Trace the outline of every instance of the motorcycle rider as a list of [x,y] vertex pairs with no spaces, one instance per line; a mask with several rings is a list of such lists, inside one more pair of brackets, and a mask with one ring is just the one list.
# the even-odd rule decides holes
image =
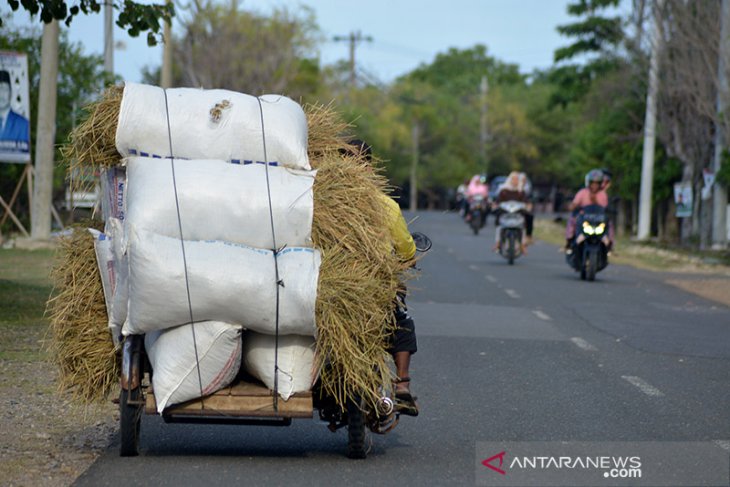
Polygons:
[[[604,174],[602,170],[598,169],[593,169],[585,176],[585,187],[578,192],[569,206],[569,211],[579,210],[586,206],[593,205],[597,205],[606,208],[608,205],[608,196],[604,188]],[[566,226],[566,240],[565,249],[566,253],[570,253],[572,240],[575,236],[576,215],[571,215]]]
[[[525,189],[527,178],[525,174],[516,171],[512,171],[503,184],[499,187],[497,196],[495,202],[496,210],[496,225],[499,226],[499,219],[502,212],[498,207],[499,203],[510,201],[518,201],[526,203],[526,210],[522,212],[525,217],[525,228],[526,238],[521,244],[521,252],[526,255],[526,247],[531,241],[533,226],[533,216],[531,212],[532,206]],[[495,236],[495,244],[492,251],[499,252],[499,245],[500,233],[498,229]]]
[[[417,352],[417,343],[414,320],[408,313],[405,301],[406,291],[405,286],[401,285],[396,297],[394,307],[394,314],[397,327],[390,339],[389,352],[392,356],[395,364],[397,377],[395,387],[396,408],[401,415],[418,416],[419,411],[416,402],[416,397],[410,393],[410,383],[409,368],[412,355]],[[399,206],[392,198],[383,193],[379,193],[379,197],[386,210],[388,227],[392,245],[395,252],[404,263],[412,261],[416,252],[415,245]],[[363,156],[366,161],[371,162],[372,158],[372,147],[360,139],[353,139],[349,143],[353,148],[352,153]]]
[[[470,221],[471,215],[469,210],[474,197],[481,197],[483,202],[486,203],[489,193],[488,185],[486,184],[487,178],[485,174],[480,175],[474,175],[471,179],[467,187],[466,192],[467,201],[468,201],[466,208],[466,222]],[[480,225],[484,226],[487,216],[487,212],[483,210]]]

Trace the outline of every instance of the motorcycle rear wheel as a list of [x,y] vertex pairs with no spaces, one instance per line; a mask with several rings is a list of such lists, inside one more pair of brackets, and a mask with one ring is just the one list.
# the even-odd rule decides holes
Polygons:
[[363,459],[367,457],[365,415],[357,402],[350,400],[347,404],[348,423],[347,427],[348,433],[347,457],[351,459]]

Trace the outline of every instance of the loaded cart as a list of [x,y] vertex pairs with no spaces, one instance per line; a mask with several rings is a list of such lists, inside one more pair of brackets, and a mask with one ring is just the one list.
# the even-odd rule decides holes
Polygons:
[[[364,412],[360,405],[350,400],[344,412],[333,399],[323,394],[319,384],[315,384],[311,391],[294,393],[286,402],[276,397],[273,391],[250,377],[240,377],[234,383],[204,398],[199,398],[165,408],[161,414],[166,423],[232,424],[270,426],[290,426],[293,419],[312,419],[315,413],[322,420],[328,422],[328,428],[334,432],[343,427],[348,430],[347,456],[351,458],[365,458],[367,454],[366,442],[366,428],[376,433],[384,433],[390,430],[399,422],[392,401],[385,396],[378,404],[379,411]],[[133,335],[123,340],[121,390],[119,401],[120,417],[121,456],[138,456],[141,427],[142,414],[157,415],[157,406],[153,389],[150,383],[150,366],[145,353],[143,336]]]
[[97,400],[111,392],[120,374],[121,455],[138,454],[142,414],[159,414],[167,422],[288,425],[296,418],[320,418],[333,430],[348,427],[348,456],[364,458],[366,430],[384,434],[397,424],[391,356],[386,349],[394,328],[394,302],[400,288],[400,276],[409,266],[394,254],[387,227],[390,211],[381,203],[388,182],[362,154],[353,153],[345,135],[347,127],[330,107],[306,107],[280,95],[251,96],[226,90],[173,89],[130,83],[108,89],[100,100],[88,107],[89,117],[75,129],[65,153],[70,167],[100,170],[101,218],[89,232],[79,229],[62,245],[64,258],[55,273],[57,294],[49,303],[62,384],[87,400]]

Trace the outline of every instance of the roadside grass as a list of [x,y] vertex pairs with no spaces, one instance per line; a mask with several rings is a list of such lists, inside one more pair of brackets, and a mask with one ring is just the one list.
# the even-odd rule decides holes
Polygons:
[[[626,238],[618,237],[616,241],[611,261],[618,264],[623,264],[654,271],[686,271],[726,273],[730,272],[730,253],[699,252],[682,249],[669,248],[655,243],[639,243]],[[563,246],[565,241],[565,224],[545,219],[535,219],[535,237],[551,244]]]
[[44,316],[46,301],[52,289],[49,274],[53,258],[53,250],[37,250],[33,251],[10,249],[12,250],[0,250],[0,360],[35,361],[44,360],[47,355],[43,348],[42,343],[48,323]]

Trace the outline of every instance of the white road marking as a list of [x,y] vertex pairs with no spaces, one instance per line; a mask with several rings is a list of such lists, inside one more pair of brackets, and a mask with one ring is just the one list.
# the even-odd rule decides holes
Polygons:
[[727,451],[730,451],[730,440],[714,440],[715,444],[716,444],[723,449]]
[[520,296],[515,290],[509,289],[505,289],[505,293],[510,297],[514,299],[516,299],[520,298]]
[[584,339],[579,337],[572,337],[570,340],[577,346],[582,349],[586,351],[590,351],[593,352],[598,351],[598,349]]
[[473,265],[469,265],[469,269],[474,270],[472,271],[477,271],[479,270],[478,266],[471,264]]
[[486,275],[485,278],[489,281],[496,284],[497,280],[494,276],[490,275]]
[[552,319],[549,315],[540,310],[533,310],[533,313],[539,318],[546,321],[551,321]]
[[665,395],[660,390],[648,383],[641,378],[636,376],[622,376],[622,378],[638,388],[644,393],[650,396],[659,397]]

